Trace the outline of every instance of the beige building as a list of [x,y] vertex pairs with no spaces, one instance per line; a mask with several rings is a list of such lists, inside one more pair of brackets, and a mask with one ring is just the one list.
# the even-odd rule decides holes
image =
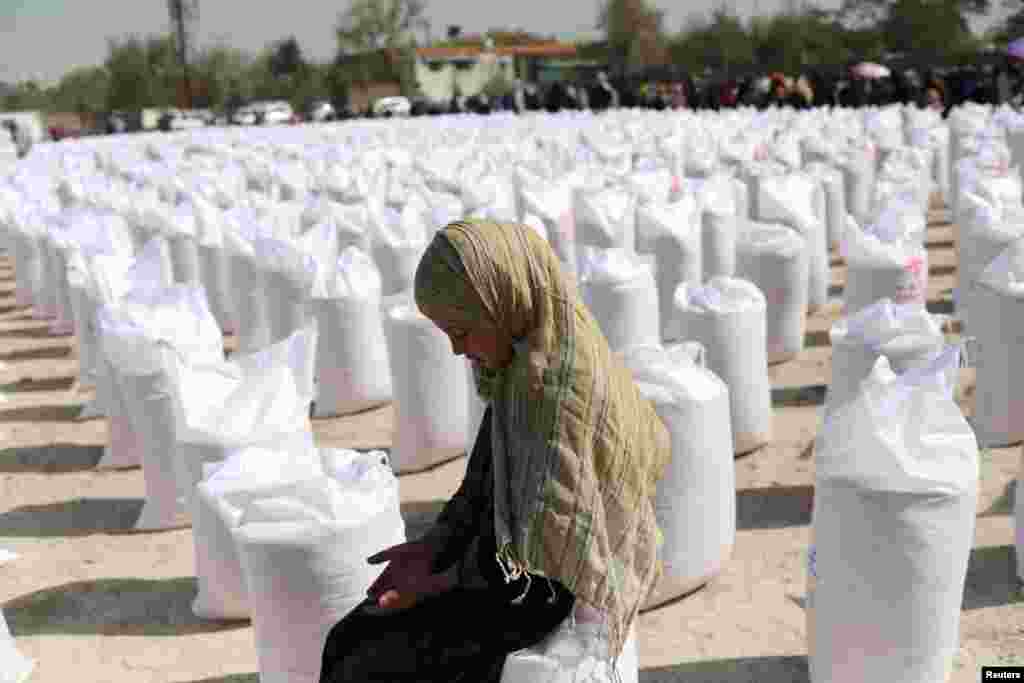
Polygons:
[[480,94],[491,80],[501,79],[510,84],[514,79],[535,80],[541,65],[552,60],[574,59],[578,54],[575,45],[553,42],[514,46],[500,46],[490,49],[479,46],[449,47],[429,47],[417,49],[415,72],[416,79],[423,96],[435,102],[449,102],[456,92],[465,96]]

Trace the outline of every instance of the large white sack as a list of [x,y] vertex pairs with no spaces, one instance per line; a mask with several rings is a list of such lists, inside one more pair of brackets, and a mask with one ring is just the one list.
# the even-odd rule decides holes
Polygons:
[[973,331],[969,321],[971,309],[972,282],[976,280],[989,264],[1014,242],[1024,235],[1024,206],[1007,206],[1000,202],[991,200],[968,191],[961,194],[961,210],[962,220],[958,227],[959,258],[957,264],[957,287],[955,299],[958,316],[968,330]]
[[268,300],[264,276],[255,259],[255,250],[252,243],[230,229],[225,229],[223,234],[224,240],[224,248],[228,256],[230,279],[230,289],[233,295],[233,307],[237,317],[237,347],[239,352],[246,353],[254,352],[264,348],[270,344],[272,331]]
[[702,233],[701,238],[703,281],[709,280],[714,277],[732,277],[735,273],[736,246],[738,217],[736,197],[736,191],[730,177],[718,174],[707,178],[685,178],[683,184],[683,193],[692,193],[698,202],[702,215]]
[[816,474],[808,585],[807,626],[811,683],[860,683],[867,681],[899,680],[908,683],[947,681],[958,646],[960,612],[975,523],[978,475],[978,443],[952,396],[951,369],[959,366],[959,352],[952,346],[927,365],[896,376],[882,357],[870,376],[862,383],[856,398],[825,421],[815,446]]
[[203,199],[193,195],[192,200],[196,221],[196,242],[199,262],[200,278],[206,291],[211,310],[223,333],[234,333],[238,328],[235,298],[231,290],[233,280],[230,271],[230,259],[224,244],[223,226],[224,222],[223,214],[217,207]]
[[59,336],[66,336],[74,333],[73,324],[73,317],[67,281],[67,265],[66,254],[69,246],[64,236],[58,234],[59,227],[52,225],[44,241],[44,248],[48,253],[47,261],[50,284],[48,302],[54,318],[49,327],[49,334]]
[[848,267],[844,292],[845,315],[851,315],[881,299],[888,298],[897,303],[926,303],[928,282],[928,265],[927,252],[923,243],[918,237],[907,235],[886,235],[884,230],[876,224],[863,231],[853,217],[849,216],[842,251]]
[[636,214],[637,200],[635,194],[623,188],[602,185],[594,186],[586,184],[575,188],[573,195],[573,207],[578,253],[582,256],[582,249],[588,246],[604,249],[620,248],[630,252],[635,252]]
[[311,298],[318,265],[312,255],[303,252],[298,245],[290,241],[267,238],[254,240],[257,262],[263,276],[270,331],[269,343],[273,344],[286,338],[306,325],[312,316]]
[[847,212],[843,173],[838,168],[819,163],[805,167],[804,171],[815,177],[821,182],[825,200],[825,209],[826,232],[829,247],[838,247],[841,243]]
[[575,615],[571,615],[559,627],[535,646],[509,654],[504,663],[500,683],[574,683],[578,681],[589,681],[595,683],[636,683],[639,679],[639,658],[637,648],[635,623],[631,628],[619,657],[614,661],[614,672],[608,664],[608,643],[599,624],[585,623]]
[[1024,440],[1024,337],[1024,240],[1017,240],[989,265],[973,284],[971,293],[973,334],[977,340],[978,352],[973,354],[976,367],[975,405],[972,423],[983,448],[1011,445]]
[[831,278],[828,239],[824,211],[824,193],[821,183],[808,175],[800,173],[762,177],[758,183],[757,220],[772,223],[781,223],[797,230],[805,238],[808,257],[808,306],[813,309],[823,306],[828,302],[828,291]]
[[391,402],[393,394],[390,367],[380,305],[382,288],[381,277],[369,255],[354,245],[342,251],[324,297],[313,301],[314,309],[321,333],[317,344],[316,373],[318,386],[313,415],[319,417],[350,414]]
[[726,383],[729,390],[731,423],[733,430],[733,450],[738,456],[756,449],[770,442],[772,429],[771,387],[767,371],[766,320],[766,298],[752,282],[734,278],[714,278],[703,286],[681,284],[675,294],[675,311],[681,336],[701,343],[707,351],[707,367]]
[[172,373],[175,389],[172,393],[177,439],[182,442],[219,444],[227,447],[269,442],[302,429],[310,429],[309,406],[313,398],[317,322],[312,322],[283,341],[251,354],[236,354],[229,361],[197,362],[173,353],[164,353],[164,363]]
[[523,216],[532,215],[543,221],[547,236],[566,273],[575,277],[577,270],[576,228],[573,207],[573,187],[570,181],[565,179],[548,182],[538,178],[529,178],[521,173],[518,178],[518,194],[520,206]]
[[750,221],[740,230],[737,248],[737,277],[750,281],[764,294],[766,301],[766,327],[767,358],[769,364],[790,360],[803,350],[805,342],[806,314],[808,306],[808,263],[807,242],[798,232],[784,225]]
[[696,344],[634,349],[624,356],[643,397],[651,401],[669,432],[672,447],[671,460],[656,488],[655,512],[665,542],[659,549],[659,556],[664,565],[664,571],[642,608],[651,609],[694,590],[718,574],[731,553],[736,531],[735,468],[728,387],[704,365],[704,349]]
[[648,203],[639,208],[637,214],[637,253],[646,256],[653,256],[662,339],[670,341],[674,292],[680,283],[687,282],[697,285],[702,281],[703,268],[702,237],[703,230],[702,215],[693,195],[683,195],[678,201],[664,204]]
[[204,620],[245,619],[251,616],[245,579],[240,557],[232,533],[240,520],[241,512],[237,506],[247,496],[257,496],[261,490],[322,475],[323,465],[310,431],[303,430],[269,444],[226,450],[219,461],[203,464],[190,503],[194,544],[194,555],[198,592],[192,604],[192,612]]
[[889,299],[882,299],[850,316],[839,320],[832,326],[829,333],[832,350],[831,378],[823,414],[829,415],[854,398],[861,383],[871,372],[880,356],[885,356],[894,372],[900,373],[934,359],[945,347],[945,337],[938,319],[932,316],[921,303],[895,304]]
[[643,262],[632,252],[622,248],[602,249],[587,246],[583,248],[580,265],[580,290],[584,303],[593,314],[612,351],[623,351],[632,346],[658,344],[661,330],[658,305],[658,295],[653,273],[649,264]]
[[848,150],[840,165],[844,180],[844,188],[847,212],[857,221],[864,222],[869,217],[871,195],[874,185],[875,168],[876,160],[873,151],[868,148],[853,148]]
[[391,296],[410,289],[420,260],[435,230],[428,225],[424,214],[413,205],[407,205],[400,212],[382,205],[371,207],[371,212],[374,228],[372,256],[381,274],[383,286],[382,296]]
[[[338,452],[334,463],[325,463],[330,475],[265,492],[260,498],[246,501],[235,536],[245,573],[257,647],[261,681],[265,683],[317,683],[324,644],[329,629],[366,598],[367,589],[381,572],[380,566],[367,564],[366,557],[405,540],[405,530],[399,507],[398,484],[382,454],[359,454],[349,451]],[[370,457],[379,458],[374,465],[366,464]]]
[[188,523],[184,500],[187,494],[181,475],[181,455],[176,446],[172,378],[163,358],[162,348],[170,348],[183,357],[198,362],[214,362],[222,357],[222,336],[208,308],[202,289],[179,285],[159,292],[132,292],[117,307],[105,306],[98,313],[104,354],[114,369],[114,379],[121,391],[133,429],[141,442],[146,501],[135,528],[141,530],[170,528]]
[[24,683],[28,681],[35,667],[35,662],[22,654],[16,647],[2,611],[0,609],[0,683]]
[[453,354],[448,337],[416,308],[410,297],[387,307],[384,316],[384,327],[392,376],[395,425],[391,459],[396,472],[401,473],[422,470],[463,454],[469,446],[468,398],[465,362]]

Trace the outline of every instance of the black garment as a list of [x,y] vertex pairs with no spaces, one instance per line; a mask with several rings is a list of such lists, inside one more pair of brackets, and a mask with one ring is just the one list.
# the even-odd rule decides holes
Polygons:
[[[333,627],[325,642],[319,683],[379,682],[400,683],[499,683],[506,655],[537,644],[569,616],[576,598],[559,583],[534,576],[506,584],[497,562],[493,522],[493,500],[483,483],[491,481],[490,408],[482,421],[462,486],[443,511],[440,520],[450,525],[452,532],[438,557],[434,571],[443,571],[457,562],[466,562],[467,551],[474,558],[484,589],[462,587],[428,599],[405,611],[384,615],[368,613],[364,602]],[[517,605],[511,601],[524,597]]]

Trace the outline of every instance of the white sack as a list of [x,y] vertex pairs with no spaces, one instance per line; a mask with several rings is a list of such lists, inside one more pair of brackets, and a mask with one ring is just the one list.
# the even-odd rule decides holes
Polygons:
[[318,417],[352,414],[391,402],[393,396],[390,367],[380,305],[382,286],[381,277],[368,254],[353,245],[342,252],[325,298],[314,300],[314,309],[321,334],[317,344],[316,373],[318,384],[314,415]]
[[578,681],[588,681],[594,683],[636,683],[639,679],[639,658],[637,649],[635,625],[631,628],[623,647],[623,651],[614,663],[615,671],[610,670],[607,660],[608,641],[603,635],[600,625],[585,623],[577,619],[574,626],[570,615],[556,630],[535,646],[509,654],[504,663],[500,683],[574,683]]
[[823,190],[820,182],[807,175],[792,173],[785,175],[762,177],[758,185],[758,214],[756,218],[760,221],[788,225],[802,234],[806,240],[808,259],[808,304],[813,309],[827,304],[831,275],[827,231],[825,223]]
[[1024,241],[1017,240],[992,262],[973,284],[971,293],[973,334],[976,338],[978,350],[973,359],[976,367],[975,406],[972,422],[979,441],[985,448],[1011,445],[1024,440]]
[[255,252],[252,244],[231,229],[225,229],[224,234],[224,243],[229,262],[230,288],[234,298],[233,307],[237,317],[237,348],[240,353],[251,353],[267,347],[271,341],[272,329],[264,274],[255,261]]
[[463,454],[469,445],[468,430],[469,426],[466,369],[464,361],[453,354],[448,337],[417,309],[410,299],[386,309],[384,323],[394,395],[395,431],[391,460],[396,472],[402,473],[422,470]]
[[237,506],[246,498],[260,495],[261,490],[322,475],[324,470],[310,431],[304,430],[270,444],[226,450],[219,462],[204,464],[190,501],[194,542],[194,554],[198,591],[192,606],[193,613],[204,620],[250,619],[248,592],[239,554],[232,533],[240,521],[241,513]]
[[580,290],[584,302],[597,321],[612,351],[623,351],[631,346],[657,344],[660,340],[660,327],[657,290],[652,269],[649,265],[640,261],[633,252],[620,248],[607,249],[584,247],[581,255]]
[[939,320],[932,316],[921,303],[895,304],[889,299],[882,299],[850,316],[837,321],[831,328],[829,333],[832,350],[831,378],[824,409],[825,416],[831,414],[855,397],[862,381],[869,376],[879,357],[884,355],[893,371],[901,373],[934,359],[945,348],[945,338]]
[[665,538],[658,555],[664,564],[664,572],[642,607],[650,609],[691,592],[717,575],[731,554],[736,532],[735,468],[728,387],[704,365],[704,349],[696,344],[666,347],[636,348],[624,356],[643,397],[651,401],[669,432],[672,449],[670,462],[657,486],[655,508],[658,524]]
[[707,351],[707,367],[726,383],[729,389],[731,422],[733,430],[733,446],[735,454],[745,454],[770,442],[772,429],[771,387],[767,371],[766,322],[766,299],[755,284],[732,278],[716,278],[698,288],[683,282],[675,293],[675,311],[682,336],[701,343]]
[[16,647],[2,611],[0,609],[0,683],[27,683],[35,667],[35,662],[21,654]]
[[[367,597],[365,592],[381,572],[380,566],[367,564],[366,557],[407,539],[399,507],[398,485],[382,453],[362,454],[339,451],[336,460],[346,459],[351,462],[326,463],[334,476],[308,480],[289,487],[267,490],[261,498],[245,501],[239,526],[234,532],[246,577],[262,683],[317,683],[325,639],[331,628]],[[361,464],[369,458],[380,458],[376,465]]]
[[1004,205],[1000,202],[992,202],[971,192],[964,192],[961,196],[961,210],[962,220],[958,227],[959,258],[957,264],[957,288],[955,300],[958,316],[969,331],[974,331],[969,321],[972,306],[971,297],[973,291],[972,284],[995,258],[1014,242],[1024,235],[1024,208]]
[[861,384],[857,398],[826,420],[815,445],[816,474],[807,607],[811,683],[862,683],[866,681],[901,681],[907,683],[933,683],[947,680],[958,648],[959,624],[966,572],[974,534],[978,476],[978,446],[973,433],[954,400],[948,372],[959,364],[958,350],[950,348],[926,366],[895,375],[885,359],[879,359],[871,375]]
[[575,277],[577,270],[577,234],[573,206],[573,192],[571,182],[564,180],[546,182],[540,179],[519,179],[519,200],[523,215],[533,215],[543,221],[548,238],[566,273]]
[[797,231],[783,225],[750,222],[740,231],[737,249],[737,277],[750,281],[764,294],[766,300],[767,356],[769,364],[790,360],[803,350],[805,341],[806,315],[808,304],[808,265],[807,242]]
[[886,240],[884,234],[876,234],[877,226],[871,226],[868,231],[862,230],[852,217],[848,217],[847,229],[843,245],[843,252],[848,268],[844,292],[845,314],[851,315],[881,299],[887,298],[897,303],[926,303],[928,278],[927,250],[920,239],[904,236],[892,241]]
[[661,324],[661,339],[672,340],[673,299],[676,288],[684,281],[698,286],[702,280],[702,240],[703,224],[698,204],[692,195],[685,195],[678,201],[667,204],[650,203],[639,207],[637,214],[637,253],[644,256],[653,255],[658,298],[659,319]]
[[575,189],[573,195],[573,209],[575,220],[577,245],[582,255],[582,248],[589,246],[605,249],[621,248],[631,253],[635,251],[636,213],[637,201],[635,193],[616,187],[593,187],[584,185]]

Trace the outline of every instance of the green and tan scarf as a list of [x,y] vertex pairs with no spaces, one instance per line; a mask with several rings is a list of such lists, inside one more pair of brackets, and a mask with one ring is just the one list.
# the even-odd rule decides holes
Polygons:
[[661,569],[656,557],[660,539],[653,506],[656,485],[670,456],[668,432],[648,401],[642,399],[627,368],[613,356],[593,316],[582,303],[574,286],[564,276],[550,245],[527,226],[475,221],[454,223],[438,233],[424,255],[415,277],[415,298],[420,310],[434,321],[474,329],[489,329],[514,342],[515,353],[511,365],[499,372],[478,372],[481,394],[491,401],[495,516],[498,558],[510,580],[527,573],[558,580],[582,601],[606,614],[611,655],[619,655],[630,627]]

